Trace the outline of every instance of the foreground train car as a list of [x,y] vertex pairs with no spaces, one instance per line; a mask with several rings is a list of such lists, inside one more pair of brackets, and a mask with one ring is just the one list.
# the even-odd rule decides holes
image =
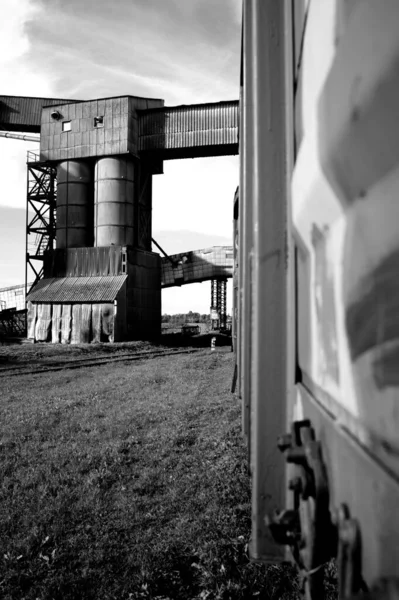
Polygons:
[[336,556],[340,598],[360,597],[372,588],[370,598],[399,598],[399,351],[399,134],[399,1],[390,0],[243,0],[243,24],[240,112],[240,191],[235,212],[238,242],[236,313],[238,389],[243,409],[243,430],[248,442],[252,483],[252,536],[250,548],[252,559],[266,561],[285,560],[290,553],[304,574],[308,599],[323,598],[323,565]]

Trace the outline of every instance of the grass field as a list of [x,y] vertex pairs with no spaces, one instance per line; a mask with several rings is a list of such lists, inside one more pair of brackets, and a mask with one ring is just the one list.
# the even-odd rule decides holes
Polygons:
[[249,563],[247,549],[250,527],[250,497],[245,448],[240,433],[240,409],[237,398],[229,393],[233,369],[232,355],[226,348],[213,353],[207,350],[193,356],[164,357],[140,363],[120,363],[85,369],[2,379],[0,438],[1,495],[0,502],[0,595],[2,599],[53,600],[218,599],[257,598],[287,600],[299,597],[296,578],[290,566],[267,568]]

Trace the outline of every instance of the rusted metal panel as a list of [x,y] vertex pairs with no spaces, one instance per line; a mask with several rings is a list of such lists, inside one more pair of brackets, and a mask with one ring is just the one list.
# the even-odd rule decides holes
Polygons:
[[203,150],[207,149],[208,156],[219,152],[215,148],[219,147],[220,152],[228,154],[238,154],[238,101],[222,101],[224,102],[171,107],[142,111],[139,115],[139,152],[155,151],[164,153],[166,157],[173,156],[173,150],[178,157],[180,151],[189,152],[190,156],[205,155]]
[[0,129],[11,131],[28,132],[40,133],[40,129],[42,108],[45,106],[52,106],[56,105],[80,102],[80,100],[44,98],[24,97],[14,96],[0,96]]
[[71,302],[75,303],[84,302],[111,302],[115,300],[117,295],[127,278],[127,274],[118,276],[104,277],[81,277],[59,278],[44,279],[38,282],[34,289],[28,296],[29,302],[44,303],[58,303]]

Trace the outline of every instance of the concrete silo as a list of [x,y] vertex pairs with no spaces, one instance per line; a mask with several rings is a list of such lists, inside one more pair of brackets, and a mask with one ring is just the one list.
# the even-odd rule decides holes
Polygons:
[[159,254],[151,252],[151,183],[153,172],[161,172],[159,161],[150,165],[140,159],[138,151],[138,111],[163,106],[163,101],[126,96],[43,107],[41,122],[40,160],[56,167],[58,188],[56,214],[56,248],[46,254],[44,265],[44,276],[28,295],[28,337],[41,341],[71,343],[152,338],[160,332],[161,310],[161,270]]

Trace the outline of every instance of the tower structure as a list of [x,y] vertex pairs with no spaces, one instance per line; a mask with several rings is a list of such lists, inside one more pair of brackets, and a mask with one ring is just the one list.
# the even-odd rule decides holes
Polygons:
[[38,341],[68,342],[113,341],[151,338],[159,333],[161,317],[161,286],[160,257],[151,250],[152,174],[162,172],[162,160],[148,162],[140,159],[138,144],[140,111],[163,106],[163,101],[126,96],[43,107],[41,116],[40,162],[57,171],[56,227],[55,248],[45,251],[43,271],[44,278],[38,281],[28,296],[28,337]]
[[43,275],[43,262],[45,252],[53,249],[55,237],[56,180],[56,170],[52,166],[39,162],[39,156],[29,150],[27,164],[27,205],[26,254],[25,295],[28,290],[28,267],[34,272],[33,286]]
[[212,329],[224,329],[226,326],[226,306],[227,292],[226,288],[227,280],[226,278],[220,278],[211,280],[211,325]]

